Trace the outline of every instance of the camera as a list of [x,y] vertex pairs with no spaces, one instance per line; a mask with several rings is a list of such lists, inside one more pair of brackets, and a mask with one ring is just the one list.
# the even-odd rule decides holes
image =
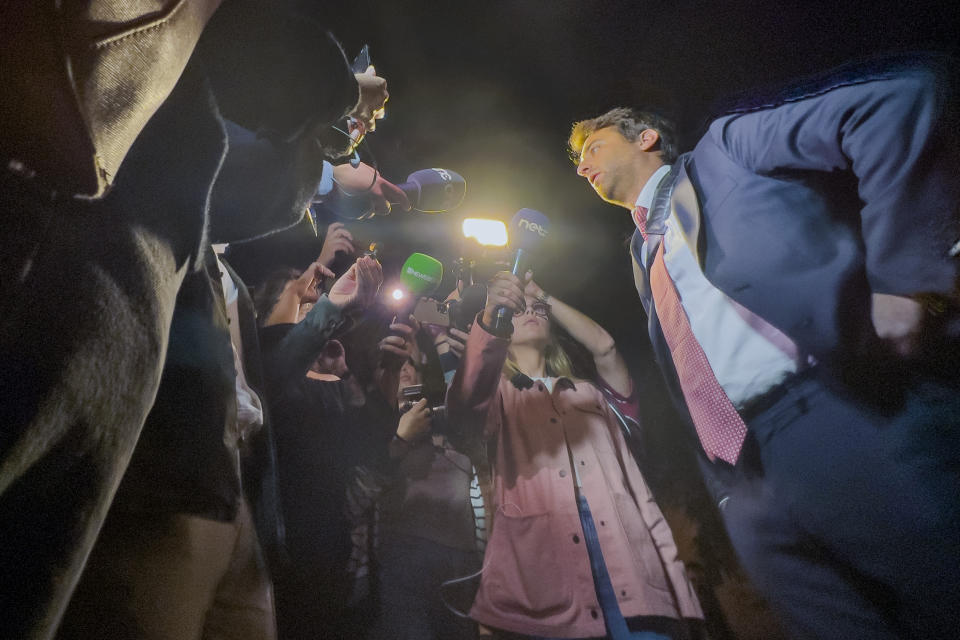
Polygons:
[[[401,398],[400,409],[401,413],[408,411],[414,403],[419,402],[422,398],[427,397],[424,391],[424,385],[418,384],[405,387],[401,389]],[[446,422],[447,414],[447,409],[445,405],[431,406],[428,410],[433,422],[433,426],[435,431]]]

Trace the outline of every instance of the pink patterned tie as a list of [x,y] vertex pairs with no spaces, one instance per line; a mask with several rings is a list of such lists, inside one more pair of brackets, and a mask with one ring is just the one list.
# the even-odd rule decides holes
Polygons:
[[[666,268],[663,258],[663,242],[661,241],[649,273],[651,287],[661,327],[672,356],[683,394],[703,448],[711,460],[718,458],[735,465],[746,436],[747,427],[718,382],[703,350],[695,338],[673,282]],[[645,239],[647,208],[637,206],[633,212],[633,217]]]

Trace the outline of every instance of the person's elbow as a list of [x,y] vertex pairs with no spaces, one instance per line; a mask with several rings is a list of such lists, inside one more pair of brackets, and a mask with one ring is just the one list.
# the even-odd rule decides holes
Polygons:
[[599,361],[613,358],[617,351],[616,343],[612,336],[604,332],[594,343],[592,351],[595,359]]

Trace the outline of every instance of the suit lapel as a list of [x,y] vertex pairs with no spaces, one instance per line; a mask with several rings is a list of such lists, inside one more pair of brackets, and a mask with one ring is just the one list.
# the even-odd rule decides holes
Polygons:
[[648,242],[642,257],[645,270],[649,270],[662,237],[666,231],[666,221],[672,214],[679,224],[679,230],[685,243],[700,262],[701,258],[698,248],[701,214],[698,199],[687,170],[687,153],[678,159],[670,173],[666,175],[658,186],[647,222]]
[[701,213],[695,190],[684,169],[676,180],[671,199],[671,210],[679,224],[683,236],[683,240],[687,245],[689,250],[696,258],[700,267],[704,266],[698,247],[699,234],[700,230]]

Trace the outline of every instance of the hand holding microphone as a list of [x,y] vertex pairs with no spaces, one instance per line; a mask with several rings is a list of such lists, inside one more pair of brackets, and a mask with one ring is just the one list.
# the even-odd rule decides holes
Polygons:
[[[512,317],[514,313],[522,313],[525,309],[524,288],[525,284],[518,276],[511,272],[501,271],[496,274],[490,282],[487,288],[487,301],[482,318],[483,325],[492,330],[498,335],[509,335],[512,331]],[[498,324],[500,317],[506,317],[505,324]]]
[[403,264],[400,275],[401,289],[397,290],[403,303],[398,310],[395,321],[391,323],[389,335],[380,342],[380,349],[383,356],[382,365],[391,370],[398,370],[406,356],[405,351],[419,325],[411,327],[417,321],[409,319],[420,297],[431,295],[439,287],[443,274],[442,263],[430,256],[420,253],[412,253]]
[[439,168],[425,169],[410,174],[405,182],[395,185],[382,178],[374,168],[361,162],[356,168],[347,163],[334,167],[334,179],[337,186],[334,195],[323,201],[333,212],[342,217],[353,219],[362,219],[376,213],[383,215],[390,213],[391,203],[398,204],[405,210],[413,209],[425,213],[440,213],[456,208],[464,199],[466,186],[463,177],[451,170]]
[[[485,312],[484,323],[499,335],[508,334],[512,331],[512,317],[514,312],[522,310],[524,306],[524,286],[519,277],[527,272],[532,256],[548,235],[549,227],[549,219],[539,211],[524,208],[518,211],[512,218],[509,231],[510,245],[514,252],[514,263],[510,274],[515,277],[510,281],[519,287],[519,295],[520,307],[504,304],[498,307],[491,323],[488,321]],[[488,290],[488,309],[490,293]],[[502,274],[497,274],[496,279]]]
[[431,256],[420,253],[412,253],[404,263],[401,269],[400,279],[402,287],[401,294],[405,296],[404,303],[396,314],[400,322],[407,322],[407,318],[412,314],[420,297],[428,296],[434,293],[440,285],[443,275],[443,267],[441,262]]
[[400,187],[386,180],[372,167],[362,162],[356,167],[345,163],[334,167],[333,175],[336,186],[333,197],[326,203],[339,215],[351,218],[358,218],[372,213],[384,215],[391,213],[392,203],[398,205],[405,210],[410,210],[411,203],[406,192]]

